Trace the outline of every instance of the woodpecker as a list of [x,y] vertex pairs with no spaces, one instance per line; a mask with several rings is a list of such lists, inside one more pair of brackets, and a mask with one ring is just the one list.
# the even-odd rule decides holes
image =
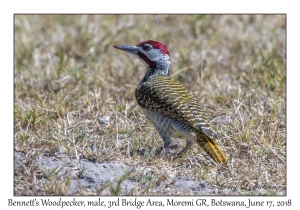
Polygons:
[[157,130],[164,142],[164,148],[167,153],[173,153],[170,148],[172,137],[186,140],[186,145],[175,157],[181,157],[190,149],[195,141],[214,161],[221,163],[226,161],[225,155],[215,141],[218,137],[213,131],[202,106],[197,101],[188,91],[188,90],[179,83],[171,78],[169,73],[171,64],[169,51],[165,45],[157,41],[149,40],[140,43],[135,46],[121,45],[113,45],[113,47],[132,54],[142,61],[146,67],[146,74],[138,85],[135,91],[135,95],[137,102],[141,107],[144,114]]

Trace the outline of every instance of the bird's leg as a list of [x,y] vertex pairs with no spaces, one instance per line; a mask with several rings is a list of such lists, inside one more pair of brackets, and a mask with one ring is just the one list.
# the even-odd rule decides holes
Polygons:
[[176,158],[180,158],[186,154],[186,153],[193,144],[193,142],[189,140],[186,140],[186,144],[184,148],[178,153],[177,154]]
[[[161,135],[162,138],[164,142],[164,148],[167,154],[171,154],[175,153],[170,149],[170,147],[172,140],[170,137],[163,135]],[[158,156],[161,152],[163,149],[161,146],[160,148],[155,151],[155,155]]]
[[167,154],[173,154],[174,153],[170,148],[171,143],[172,139],[169,137],[165,137],[167,136],[163,137],[164,144],[164,148]]
[[155,149],[155,156],[161,155],[160,154],[163,149],[163,147],[159,147],[156,151]]

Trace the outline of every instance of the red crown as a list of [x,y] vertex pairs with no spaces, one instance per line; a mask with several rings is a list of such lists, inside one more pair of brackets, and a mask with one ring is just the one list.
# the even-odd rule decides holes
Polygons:
[[163,54],[166,54],[170,56],[169,52],[166,46],[163,44],[159,42],[153,40],[149,40],[147,41],[142,42],[138,44],[137,45],[137,46],[141,46],[145,44],[149,44],[153,46],[155,49],[159,49]]

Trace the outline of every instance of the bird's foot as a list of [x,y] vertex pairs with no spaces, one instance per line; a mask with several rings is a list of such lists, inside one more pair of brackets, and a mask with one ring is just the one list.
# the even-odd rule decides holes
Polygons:
[[163,149],[163,147],[161,147],[155,150],[155,156],[159,156]]
[[[166,155],[169,155],[167,156],[175,154],[175,152],[169,148],[165,148],[165,149]],[[163,150],[164,148],[162,147],[161,147],[156,150],[155,151],[155,156],[159,156]]]
[[184,158],[188,152],[191,148],[192,143],[190,142],[188,142],[184,148],[179,152],[176,154],[173,160]]
[[188,152],[188,150],[184,151],[186,150],[182,151],[178,152],[180,153],[175,154],[173,160],[182,159],[183,159],[187,156]]
[[173,160],[181,159],[184,155],[182,154],[177,153],[179,154],[174,155]]

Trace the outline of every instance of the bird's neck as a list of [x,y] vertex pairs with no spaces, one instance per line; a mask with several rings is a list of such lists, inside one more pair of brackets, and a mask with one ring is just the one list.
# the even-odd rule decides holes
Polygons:
[[170,76],[169,73],[169,69],[165,69],[151,68],[147,68],[147,71],[145,75],[142,80],[141,80],[139,84],[143,84],[141,83],[145,82],[153,77],[161,75],[166,75]]
[[140,84],[146,81],[155,76],[160,75],[168,75],[169,77],[170,65],[170,60],[168,59],[164,59],[157,62],[156,62],[154,66],[147,66],[147,70],[145,75],[143,79],[141,80],[139,84]]

